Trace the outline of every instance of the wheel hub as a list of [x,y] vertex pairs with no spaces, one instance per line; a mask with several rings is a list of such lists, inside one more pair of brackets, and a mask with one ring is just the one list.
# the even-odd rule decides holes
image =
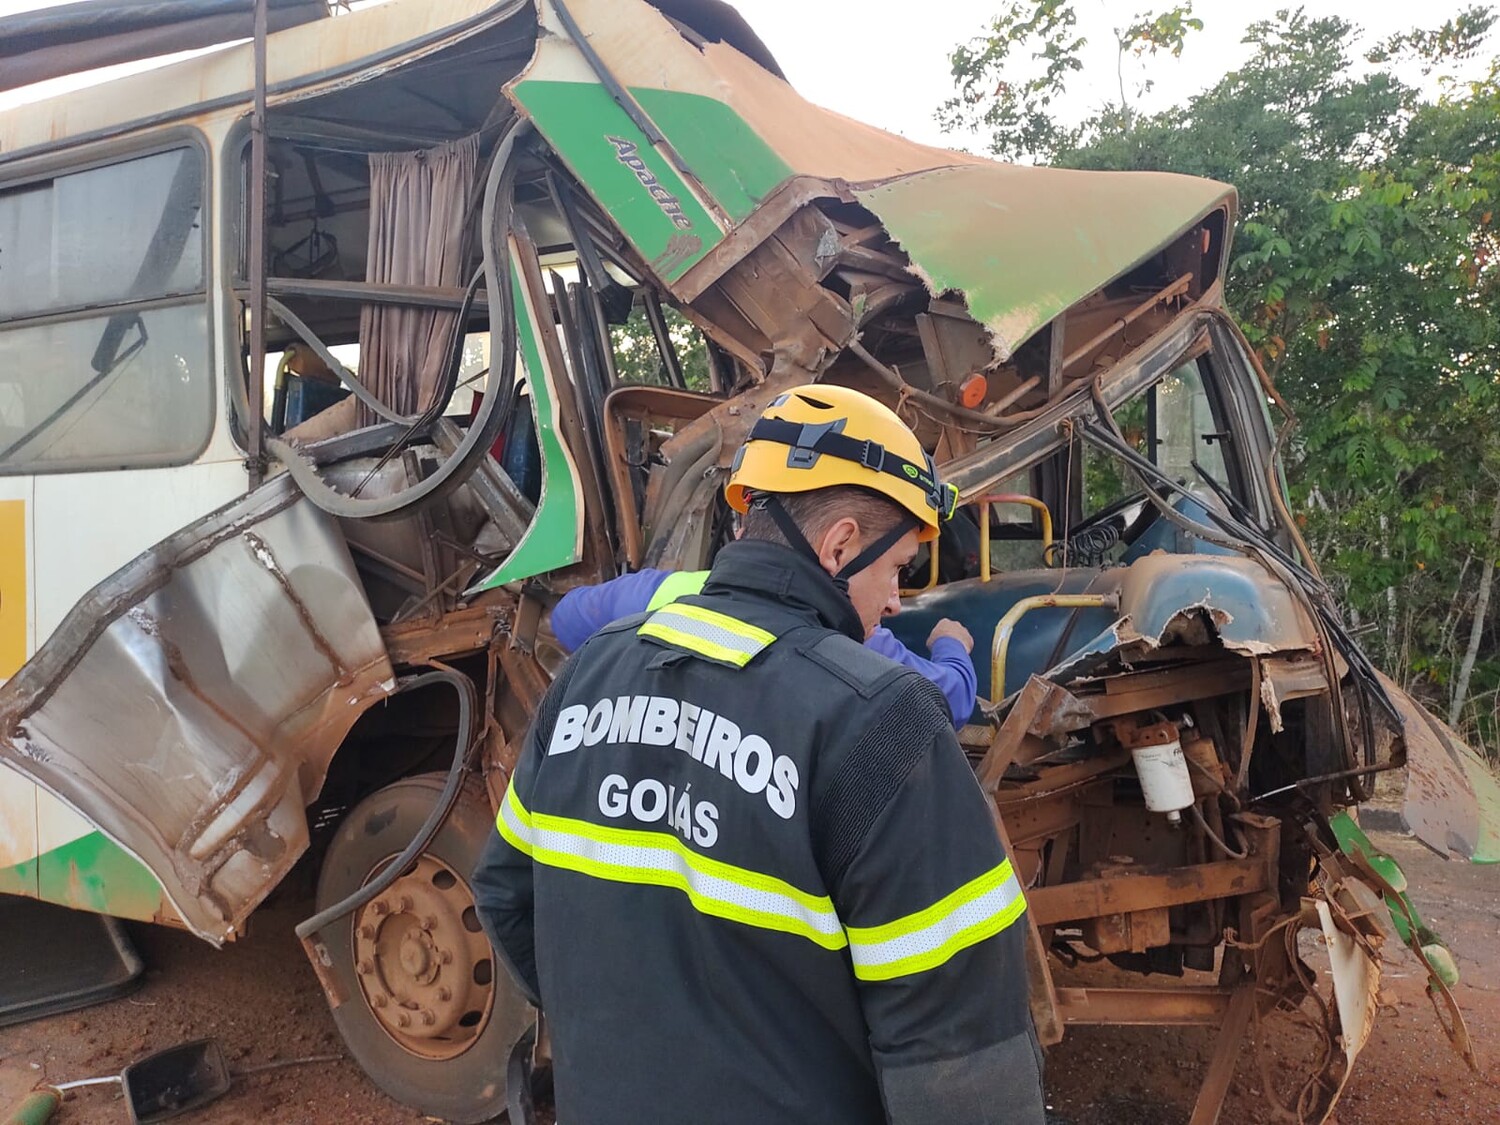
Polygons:
[[464,879],[436,857],[423,854],[410,871],[358,912],[353,920],[356,979],[367,1004],[382,1028],[403,1048],[421,1057],[441,1060],[455,1057],[470,1047],[485,1025],[494,1001],[492,954],[474,911],[472,893]]

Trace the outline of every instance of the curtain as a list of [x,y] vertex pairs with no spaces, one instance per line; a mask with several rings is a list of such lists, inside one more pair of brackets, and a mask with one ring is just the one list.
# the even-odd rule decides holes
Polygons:
[[[367,282],[422,286],[461,287],[469,279],[462,275],[471,249],[466,218],[477,167],[479,139],[475,135],[423,151],[376,154],[369,156],[371,186]],[[432,404],[456,316],[453,311],[368,305],[361,312],[359,376],[379,399],[401,414],[411,414]],[[360,426],[380,420],[361,403],[358,413]]]

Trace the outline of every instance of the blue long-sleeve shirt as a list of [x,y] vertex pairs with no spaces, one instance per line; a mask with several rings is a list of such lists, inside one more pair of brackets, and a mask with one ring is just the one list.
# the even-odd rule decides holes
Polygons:
[[[570,654],[601,628],[621,618],[646,611],[652,599],[671,572],[647,568],[597,585],[577,588],[564,595],[551,613],[551,628],[560,645]],[[939,687],[948,702],[955,727],[962,727],[972,715],[977,695],[977,677],[968,652],[957,639],[941,636],[931,645],[931,660],[920,656],[905,647],[889,630],[879,626],[865,643],[869,648],[921,674]]]

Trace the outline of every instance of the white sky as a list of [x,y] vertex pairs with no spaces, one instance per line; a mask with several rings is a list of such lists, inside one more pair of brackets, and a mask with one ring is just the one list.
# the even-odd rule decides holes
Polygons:
[[[953,91],[947,55],[954,45],[982,32],[989,18],[1006,0],[731,0],[773,51],[793,85],[807,98],[847,115],[928,143],[982,148],[980,140],[942,135],[934,121],[935,108]],[[1278,8],[1296,7],[1296,0],[1196,0],[1193,13],[1204,21],[1204,30],[1192,36],[1182,58],[1152,60],[1149,76],[1144,64],[1128,63],[1126,79],[1132,92],[1148,75],[1156,86],[1138,105],[1150,111],[1190,97],[1242,62],[1247,53],[1240,40],[1248,23],[1272,16]],[[1077,0],[1079,33],[1089,39],[1084,71],[1071,81],[1076,92],[1068,111],[1079,117],[1118,94],[1113,29],[1128,22],[1138,11],[1168,8],[1173,0]],[[1419,6],[1400,5],[1388,0],[1301,0],[1310,16],[1336,14],[1366,29],[1366,43],[1417,25],[1436,26],[1475,0],[1427,0]],[[0,0],[0,16],[51,5],[62,0]],[[0,108],[44,95],[37,86],[21,92],[0,92]],[[87,80],[74,76],[43,85],[47,96],[84,84]],[[1500,33],[1492,34],[1489,54],[1500,51]],[[132,67],[100,71],[112,75]]]

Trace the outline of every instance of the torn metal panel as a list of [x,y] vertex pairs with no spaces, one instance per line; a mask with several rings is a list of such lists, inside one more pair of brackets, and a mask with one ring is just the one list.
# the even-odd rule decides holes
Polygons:
[[1350,1069],[1369,1037],[1377,1010],[1380,975],[1379,965],[1354,939],[1336,926],[1332,912],[1327,902],[1318,899],[1315,904],[1330,959],[1334,991],[1340,1021],[1342,1045]]
[[1382,675],[1382,681],[1399,714],[1406,755],[1407,777],[1403,815],[1415,836],[1442,854],[1479,863],[1500,863],[1500,785],[1481,758],[1444,723],[1430,714],[1394,683]]
[[[1105,578],[1117,575],[1121,614],[1129,622],[1123,638],[1137,637],[1154,647],[1175,643],[1200,644],[1216,639],[1230,650],[1252,656],[1308,648],[1317,631],[1303,605],[1257,561],[1227,556],[1155,554],[1140,559]],[[1211,627],[1211,634],[1198,631]]]
[[998,361],[1008,360],[1019,344],[1078,301],[1162,248],[1217,208],[1233,211],[1234,189],[1212,181],[1162,173],[1101,173],[987,163],[973,166],[941,168],[855,189],[854,195],[883,222],[912,260],[912,267],[935,297],[951,290],[965,294],[970,315],[991,331]]
[[1086,727],[1094,721],[1094,715],[1087,705],[1062,688],[1034,674],[1029,678],[1005,717],[976,770],[982,789],[992,794],[1012,763],[1024,764],[1049,748],[1051,739],[1060,738],[1071,731]]
[[[726,43],[691,43],[659,11],[614,0],[567,0],[566,10],[587,32],[587,52],[578,49],[552,3],[541,4],[546,35],[526,73],[508,88],[512,97],[607,209],[660,277],[687,299],[706,287],[691,268],[780,188],[795,178],[824,183],[824,198],[856,198],[884,223],[934,297],[951,290],[964,295],[970,315],[990,331],[995,358],[1002,362],[1052,318],[1157,252],[1215,211],[1223,211],[1225,230],[1232,221],[1234,189],[1211,181],[1164,174],[1087,172],[1002,165],[968,154],[920,145],[808,103],[782,80]],[[1199,254],[1204,289],[1221,274],[1224,255],[1205,246]],[[613,100],[601,84],[601,68],[619,89]],[[653,144],[637,117],[662,139]]]
[[1199,646],[1215,644],[1248,657],[1313,649],[1316,631],[1303,605],[1255,561],[1224,556],[1158,554],[1138,560],[1128,566],[1104,572],[1089,588],[1096,592],[1117,591],[1119,599],[1119,619],[1112,627],[1083,644],[1048,674],[1063,681],[1099,667],[1103,658],[1118,654],[1127,661],[1172,645]]
[[338,524],[302,498],[285,475],[168,538],[89,593],[29,663],[0,690],[0,758],[73,806],[151,870],[191,929],[216,944],[237,932],[247,915],[283,877],[308,845],[305,807],[321,787],[327,764],[360,713],[394,688],[394,675]]

